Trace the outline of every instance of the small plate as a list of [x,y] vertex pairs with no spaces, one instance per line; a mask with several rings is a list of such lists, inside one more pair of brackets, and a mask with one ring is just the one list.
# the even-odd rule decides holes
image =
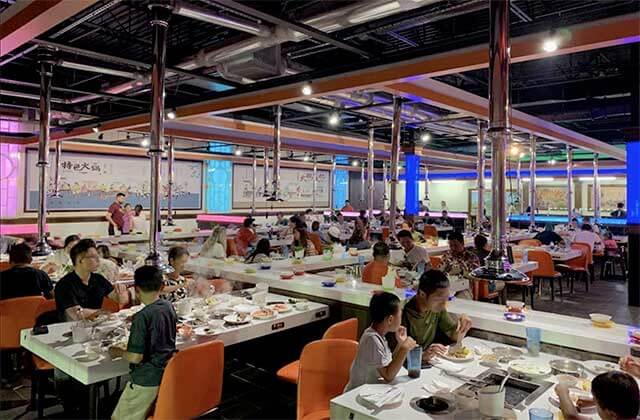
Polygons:
[[276,318],[278,313],[274,310],[267,310],[259,309],[261,310],[254,311],[251,315],[253,319],[260,320],[271,320]]
[[321,283],[323,287],[328,287],[330,288],[335,286],[336,284],[336,282],[334,281],[322,281]]
[[459,358],[451,356],[448,352],[446,354],[439,356],[442,358],[449,361],[458,363],[467,362],[474,360],[475,357],[473,352],[470,348],[467,356],[463,358]]
[[194,331],[197,336],[205,337],[212,336],[220,334],[223,331],[219,329],[215,329],[211,327],[199,327],[194,330]]
[[620,368],[617,364],[610,362],[598,360],[589,360],[587,361],[582,361],[581,364],[588,370],[592,372],[597,375],[608,372],[614,370],[620,370]]
[[239,314],[234,313],[223,318],[226,323],[233,325],[242,325],[247,324],[251,322],[252,318],[250,315],[246,315],[246,317],[242,319],[239,319],[238,316]]
[[287,313],[292,311],[292,309],[291,305],[285,304],[270,304],[272,305],[267,305],[267,307],[278,313]]

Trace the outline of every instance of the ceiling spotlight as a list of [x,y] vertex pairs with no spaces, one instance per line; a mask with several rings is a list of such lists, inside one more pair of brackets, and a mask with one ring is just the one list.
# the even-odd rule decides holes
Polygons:
[[515,156],[518,155],[519,151],[518,147],[516,146],[512,146],[511,150],[511,154]]
[[311,95],[313,92],[312,88],[310,84],[311,83],[306,83],[302,86],[301,90],[302,94],[306,96]]
[[305,154],[303,157],[303,161],[308,162],[310,159],[309,155]]
[[328,121],[329,125],[334,126],[338,125],[340,120],[339,114],[336,112],[332,112],[334,113],[331,113],[328,119]]
[[98,140],[103,140],[104,138],[104,134],[102,133],[98,135]]
[[166,117],[167,115],[167,119],[172,120],[176,118],[176,112],[175,108],[167,112]]
[[355,167],[355,166],[359,166],[359,161],[357,160],[353,160],[351,164]]
[[522,151],[519,155],[519,158],[523,158],[525,155],[524,151],[523,153]]
[[548,37],[544,40],[542,47],[545,52],[553,52],[557,50],[558,48],[558,41],[556,35],[555,30],[551,30]]
[[486,151],[487,147],[486,145],[483,145],[482,148],[483,151]]
[[556,164],[556,160],[552,158],[552,159],[549,160],[549,164],[551,165],[555,165]]
[[99,134],[100,128],[100,124],[98,124],[93,127],[92,126],[92,131],[97,134],[98,132]]
[[234,154],[237,156],[241,156],[243,154],[242,150],[238,148],[238,150],[237,148],[234,152]]
[[431,136],[430,134],[425,132],[425,133],[422,134],[421,137],[420,136],[422,142],[427,142],[431,140]]
[[150,142],[149,138],[145,138],[147,137],[143,138],[140,144],[143,147],[148,147],[150,144]]

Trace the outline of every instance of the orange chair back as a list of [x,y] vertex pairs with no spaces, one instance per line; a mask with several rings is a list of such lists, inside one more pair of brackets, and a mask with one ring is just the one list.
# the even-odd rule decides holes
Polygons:
[[346,320],[336,323],[330,326],[323,335],[323,339],[340,339],[357,340],[358,326],[358,318],[351,318]]
[[352,340],[338,339],[327,339],[311,342],[305,346],[300,357],[300,366],[297,399],[297,419],[300,420],[311,413],[329,410],[330,400],[342,393],[349,379],[349,372],[357,351],[358,343]]
[[586,261],[587,267],[592,264],[593,264],[593,253],[591,248],[589,244],[580,242],[574,242],[572,243],[571,244],[571,248],[574,249],[578,249],[582,250],[586,257]]
[[528,250],[528,261],[536,261],[538,264],[538,268],[530,273],[531,276],[536,277],[553,277],[555,273],[554,263],[550,253],[546,251],[542,250]]
[[227,238],[227,257],[239,255],[238,254],[235,240],[232,238]]
[[193,346],[180,351],[174,355],[166,366],[159,389],[153,419],[190,419],[198,417],[218,406],[221,399],[224,362],[224,345],[222,341],[217,340]]
[[433,269],[437,269],[441,266],[442,260],[442,256],[429,256],[429,260],[431,265]]
[[424,236],[427,237],[438,237],[438,233],[436,227],[431,225],[428,225],[428,224],[424,226]]
[[56,311],[57,308],[55,299],[48,299],[43,302],[37,307],[35,315],[35,319],[37,320],[37,318],[46,313]]
[[[580,256],[567,261],[566,264],[571,267],[576,268],[580,268],[588,270],[587,257],[588,253],[590,252],[590,248],[588,244],[583,244],[577,243],[579,244],[572,244],[570,248],[580,251],[581,255]],[[586,246],[586,249],[583,247]]]
[[20,348],[20,331],[23,329],[31,329],[35,324],[37,311],[40,305],[46,301],[44,297],[40,296],[29,296],[3,300],[0,303],[0,350],[15,349]]
[[309,238],[311,241],[318,254],[322,254],[323,252],[323,246],[320,238],[318,234],[316,233],[309,233]]
[[538,247],[542,245],[540,241],[536,239],[523,239],[525,240],[520,240],[517,245],[524,246]]
[[382,240],[385,241],[387,240],[390,234],[390,230],[389,227],[382,227]]
[[11,263],[7,261],[2,261],[4,262],[0,262],[0,272],[7,270],[12,267],[12,263]]

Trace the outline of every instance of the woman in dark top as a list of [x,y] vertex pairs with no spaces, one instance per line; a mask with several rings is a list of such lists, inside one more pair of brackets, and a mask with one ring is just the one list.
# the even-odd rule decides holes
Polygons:
[[246,257],[245,263],[261,262],[262,258],[268,258],[270,255],[270,250],[271,248],[269,240],[267,238],[263,238],[258,241],[255,248],[247,258]]
[[554,244],[558,244],[564,241],[561,236],[555,232],[552,224],[547,224],[544,231],[537,234],[534,238],[540,241],[544,245],[549,245],[553,242]]
[[356,225],[351,237],[348,242],[348,247],[353,247],[359,250],[371,248],[371,244],[364,238],[365,234],[364,228],[359,225]]

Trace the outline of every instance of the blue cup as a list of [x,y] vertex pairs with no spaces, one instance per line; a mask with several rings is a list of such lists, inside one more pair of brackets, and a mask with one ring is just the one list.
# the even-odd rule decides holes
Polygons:
[[407,356],[407,368],[409,377],[414,378],[419,378],[421,373],[422,365],[422,346],[417,346],[411,350],[410,350]]
[[527,327],[526,330],[527,344],[527,348],[529,356],[538,356],[540,351],[541,341],[541,329],[532,327]]
[[553,420],[554,416],[552,412],[546,409],[542,408],[531,408],[529,411],[529,419],[532,420]]

